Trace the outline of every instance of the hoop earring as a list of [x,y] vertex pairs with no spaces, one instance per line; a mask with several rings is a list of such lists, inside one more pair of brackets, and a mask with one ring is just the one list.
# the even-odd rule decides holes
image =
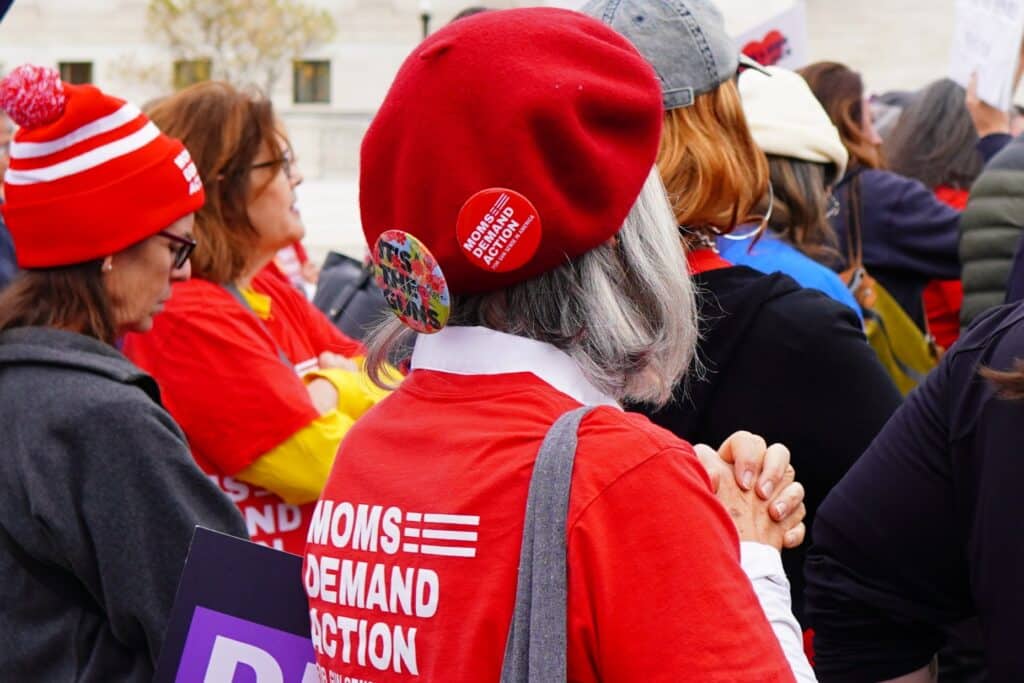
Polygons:
[[719,234],[723,239],[734,241],[744,241],[755,237],[763,233],[767,228],[773,211],[775,198],[773,187],[769,180],[768,186],[769,206],[761,222],[752,230],[746,233],[738,235],[731,233]]

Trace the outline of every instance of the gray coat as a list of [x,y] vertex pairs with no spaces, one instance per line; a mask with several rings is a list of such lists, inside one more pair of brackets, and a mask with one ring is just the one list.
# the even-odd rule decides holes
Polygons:
[[961,218],[961,235],[959,247],[964,295],[961,313],[961,326],[965,327],[982,312],[1003,303],[1012,262],[1024,225],[1024,135],[1014,139],[987,164],[984,171],[972,187],[969,202]]
[[246,537],[245,526],[236,508],[195,465],[181,431],[161,406],[156,383],[113,348],[87,336],[49,328],[19,328],[0,333],[0,670],[3,681],[150,681],[195,524]]

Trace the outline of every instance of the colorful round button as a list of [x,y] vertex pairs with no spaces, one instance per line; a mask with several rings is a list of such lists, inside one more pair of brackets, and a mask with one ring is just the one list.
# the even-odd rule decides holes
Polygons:
[[422,242],[409,233],[399,230],[388,230],[381,234],[375,242],[372,253],[375,281],[389,305],[403,323],[418,332],[429,334],[440,331],[446,324],[450,315],[451,299],[446,279],[436,259]]

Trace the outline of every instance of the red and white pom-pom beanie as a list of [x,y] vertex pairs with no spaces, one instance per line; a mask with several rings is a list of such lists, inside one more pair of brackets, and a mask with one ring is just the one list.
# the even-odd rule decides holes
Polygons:
[[165,136],[136,106],[106,94],[94,86],[63,84],[55,70],[25,64],[0,81],[0,106],[19,127],[10,145],[10,165],[3,179],[5,203],[0,207],[14,242],[19,267],[30,269],[63,266],[100,258],[117,252],[156,233],[182,217],[199,209],[205,201],[204,187],[189,154],[180,141]]

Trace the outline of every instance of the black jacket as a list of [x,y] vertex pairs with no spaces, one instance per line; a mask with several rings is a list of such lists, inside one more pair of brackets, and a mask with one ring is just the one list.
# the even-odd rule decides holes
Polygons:
[[982,367],[1008,371],[1024,353],[1024,305],[998,307],[980,316],[943,358],[938,368],[910,395],[857,464],[824,501],[814,528],[815,540],[807,565],[807,613],[815,630],[817,672],[821,681],[864,682],[893,678],[924,666],[944,643],[943,629],[970,617],[978,617],[984,636],[990,681],[1021,681],[1024,664],[1020,635],[1024,627],[1024,549],[1020,529],[1024,506],[1020,485],[1024,478],[1024,401],[999,398],[992,384],[978,375]]
[[197,524],[246,538],[245,526],[236,508],[195,465],[181,431],[160,405],[156,383],[113,348],[87,336],[47,328],[19,328],[0,333],[0,611],[0,678],[6,681],[150,682],[191,537]]
[[958,249],[960,213],[942,202],[919,181],[886,171],[857,168],[848,173],[834,190],[841,209],[832,221],[842,253],[847,254],[847,233],[850,216],[850,185],[854,177],[860,177],[860,222],[863,245],[863,261],[869,273],[881,283],[922,330],[926,327],[922,295],[927,284],[934,279],[957,279],[961,276]]
[[[798,479],[806,488],[807,526],[810,530],[818,504],[861,454],[902,399],[865,340],[854,311],[815,290],[804,289],[784,274],[765,275],[741,265],[694,275],[703,330],[697,353],[706,370],[689,379],[669,406],[656,412],[645,411],[653,421],[691,442],[715,446],[741,428],[788,446]],[[794,613],[803,624],[803,563],[809,539],[801,548],[783,553],[783,562],[792,587]]]

